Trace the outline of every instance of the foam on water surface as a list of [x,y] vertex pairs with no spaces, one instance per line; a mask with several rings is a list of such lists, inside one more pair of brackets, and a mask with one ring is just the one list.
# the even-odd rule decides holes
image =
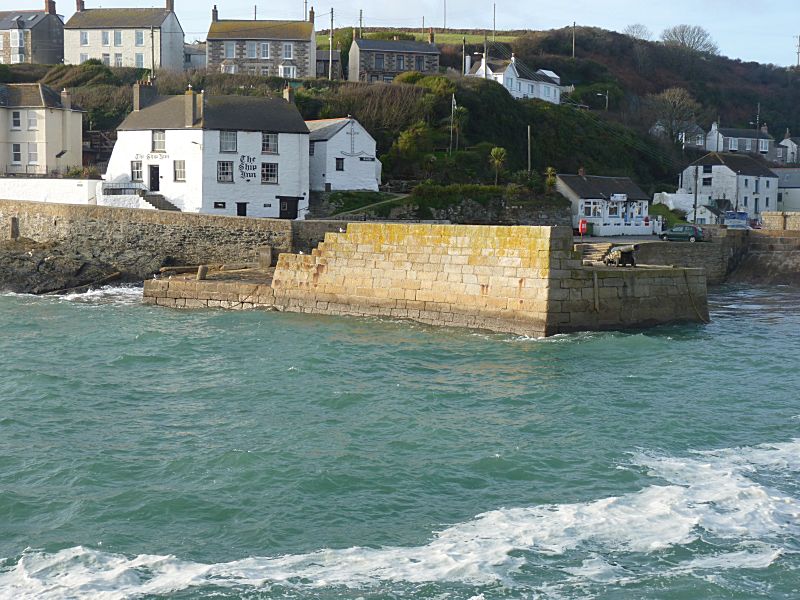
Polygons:
[[[326,549],[304,554],[250,558],[212,565],[184,561],[172,556],[143,555],[132,557],[81,547],[50,553],[27,549],[19,558],[6,560],[0,568],[0,599],[16,599],[86,597],[113,599],[174,592],[205,586],[228,588],[267,588],[274,585],[296,588],[358,588],[393,583],[455,582],[475,587],[501,583],[508,588],[523,590],[520,574],[532,561],[558,558],[577,566],[563,566],[559,586],[574,589],[588,583],[627,585],[655,577],[702,576],[732,570],[766,569],[782,559],[785,540],[800,534],[800,500],[756,482],[755,474],[794,475],[800,465],[800,439],[784,443],[693,453],[680,457],[644,452],[633,454],[630,467],[641,469],[660,480],[636,492],[579,503],[497,509],[442,530],[423,546],[405,547]],[[662,562],[647,560],[664,552],[684,548],[683,556]],[[713,550],[700,553],[694,546],[713,542]]]

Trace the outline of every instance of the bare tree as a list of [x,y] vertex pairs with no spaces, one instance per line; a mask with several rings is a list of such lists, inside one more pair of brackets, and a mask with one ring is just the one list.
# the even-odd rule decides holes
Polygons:
[[647,41],[652,38],[652,32],[644,25],[640,23],[632,24],[628,26],[623,30],[623,34],[635,39],[640,40]]
[[687,90],[680,88],[670,88],[660,93],[647,96],[646,104],[654,121],[654,128],[662,132],[667,138],[676,143],[680,141],[682,135],[696,125],[698,116],[702,108],[692,97]]
[[664,30],[660,36],[664,44],[684,49],[694,53],[707,54],[711,54],[715,55],[719,53],[719,49],[717,45],[711,37],[710,33],[702,27],[689,25],[685,24],[681,24]]

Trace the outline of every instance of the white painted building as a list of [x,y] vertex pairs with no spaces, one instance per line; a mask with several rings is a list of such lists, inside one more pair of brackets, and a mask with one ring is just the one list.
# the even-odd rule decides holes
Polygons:
[[772,170],[778,176],[778,202],[776,211],[789,212],[800,211],[800,168],[777,168]]
[[72,167],[80,167],[82,163],[82,110],[72,106],[70,94],[65,91],[59,94],[43,84],[0,84],[0,172],[4,175],[44,175],[63,172]]
[[800,163],[800,138],[796,137],[791,137],[787,129],[787,137],[779,143],[779,149],[783,149],[783,158],[782,162],[786,164],[796,164]]
[[779,160],[778,153],[774,139],[769,133],[766,124],[759,129],[747,129],[725,128],[720,127],[715,121],[706,135],[705,149],[711,152],[715,152],[735,154],[748,154],[762,157],[767,160],[775,162]]
[[466,76],[470,77],[491,79],[504,86],[514,99],[524,99],[533,98],[560,105],[563,90],[559,76],[551,71],[539,70],[535,72],[518,62],[512,54],[511,60],[496,60],[490,59],[487,66],[484,59],[474,65],[470,65],[468,60]]
[[760,221],[762,212],[777,210],[778,177],[763,161],[749,155],[712,152],[687,167],[681,174],[679,186],[693,197],[696,188],[698,197],[698,204],[714,206],[729,205],[732,210],[747,212],[751,221]]
[[76,0],[76,11],[64,27],[64,64],[80,64],[90,59],[98,59],[108,66],[171,70],[180,71],[184,69],[184,32],[174,11],[174,0],[165,0],[165,8],[108,8],[86,9],[84,0]]
[[312,191],[328,191],[363,190],[378,191],[381,180],[382,166],[376,155],[376,141],[358,121],[351,117],[343,118],[306,121],[310,133],[310,185]]
[[654,222],[649,215],[649,197],[628,177],[587,176],[581,171],[578,175],[558,174],[556,181],[556,190],[572,203],[573,227],[577,228],[581,220],[585,220],[592,225],[592,232],[594,236],[649,235],[653,233]]
[[293,219],[303,218],[308,209],[309,181],[309,132],[297,108],[287,100],[237,96],[208,96],[189,90],[182,96],[158,96],[152,84],[141,83],[134,86],[134,110],[118,128],[118,138],[107,169],[101,203],[128,206],[139,203],[138,196],[159,208],[199,213]]
[[676,193],[656,193],[653,198],[653,204],[662,204],[671,210],[679,210],[686,214],[686,221],[699,224],[715,224],[719,222],[722,211],[718,207],[708,204],[706,198],[697,197],[697,207],[695,212],[695,199],[694,194],[680,188]]

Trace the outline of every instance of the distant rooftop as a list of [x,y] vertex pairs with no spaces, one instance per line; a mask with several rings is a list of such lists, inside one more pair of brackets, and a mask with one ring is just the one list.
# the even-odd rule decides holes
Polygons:
[[440,51],[436,45],[425,42],[409,40],[388,40],[366,39],[355,39],[354,43],[362,50],[370,51],[408,53],[431,54],[439,55]]
[[314,24],[308,21],[249,20],[218,20],[211,23],[207,36],[207,40],[226,39],[232,40],[239,39],[279,40],[292,41],[309,41],[314,33]]

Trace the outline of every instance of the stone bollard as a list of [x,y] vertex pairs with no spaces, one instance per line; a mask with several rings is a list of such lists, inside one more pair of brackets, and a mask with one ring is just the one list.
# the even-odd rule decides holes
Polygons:
[[207,278],[209,267],[206,265],[200,265],[197,271],[196,280],[200,281],[208,279]]
[[16,240],[20,237],[19,230],[19,221],[17,217],[10,217],[10,240]]
[[271,246],[262,246],[257,249],[258,259],[258,264],[259,268],[264,269],[270,268],[272,265],[273,255],[273,251]]

